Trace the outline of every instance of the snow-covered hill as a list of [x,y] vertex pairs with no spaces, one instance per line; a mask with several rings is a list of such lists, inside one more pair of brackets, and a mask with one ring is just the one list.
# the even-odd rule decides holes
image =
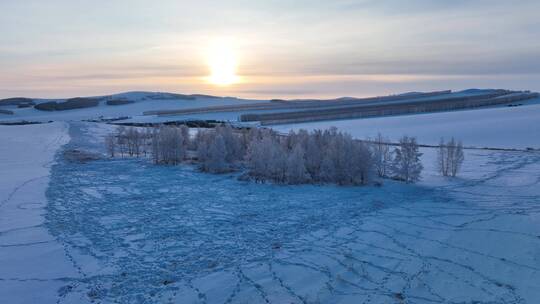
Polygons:
[[[80,120],[106,118],[129,117],[136,117],[143,116],[143,112],[161,110],[181,109],[213,106],[236,105],[241,104],[266,102],[262,100],[248,100],[231,97],[218,97],[198,94],[190,95],[167,93],[143,92],[129,92],[106,96],[84,97],[86,98],[98,101],[98,105],[94,107],[76,109],[60,111],[41,111],[31,107],[19,108],[14,105],[2,106],[0,101],[0,109],[12,111],[14,115],[0,114],[0,122],[5,121],[61,121]],[[41,104],[49,102],[64,102],[68,99],[31,99],[36,104]],[[119,105],[108,105],[107,102],[112,100],[124,100],[131,103]]]
[[[0,106],[0,110],[13,111],[12,115],[0,114],[0,122],[27,121],[73,121],[106,118],[125,118],[119,122],[158,122],[192,120],[207,120],[228,121],[238,123],[241,116],[246,114],[251,115],[279,113],[311,111],[340,110],[351,106],[394,105],[398,107],[404,103],[427,102],[435,103],[452,98],[457,100],[465,98],[475,98],[502,91],[496,90],[471,89],[458,92],[443,91],[427,93],[414,92],[397,95],[367,99],[341,98],[330,100],[251,100],[228,97],[147,92],[130,92],[106,96],[86,97],[98,101],[98,105],[94,107],[60,111],[42,111],[31,107],[19,108],[14,105]],[[342,120],[338,119],[307,123],[296,123],[284,125],[268,125],[279,131],[286,132],[292,129],[313,129],[334,126],[361,139],[374,136],[379,132],[393,140],[397,140],[402,135],[416,136],[421,144],[437,144],[441,137],[455,137],[464,141],[465,146],[499,148],[540,148],[540,98],[512,103],[443,112]],[[53,101],[48,99],[33,99],[35,105]],[[112,101],[127,102],[120,105],[108,105]],[[256,125],[258,121],[241,123]],[[54,100],[59,103],[67,100]]]
[[359,139],[374,138],[379,132],[393,141],[397,141],[403,135],[416,136],[421,144],[437,145],[441,137],[449,138],[454,137],[463,141],[466,146],[472,147],[511,148],[524,149],[528,147],[540,149],[540,104],[530,104],[516,107],[502,107],[438,113],[422,114],[361,119],[329,121],[276,126],[272,127],[281,132],[287,132],[291,130],[305,129],[309,130],[318,129],[324,129],[334,126],[341,130],[349,133]]

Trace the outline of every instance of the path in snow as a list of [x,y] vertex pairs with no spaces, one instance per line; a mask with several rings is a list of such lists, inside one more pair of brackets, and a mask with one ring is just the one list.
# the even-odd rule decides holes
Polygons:
[[[416,186],[388,182],[383,187],[285,186],[240,182],[230,175],[210,175],[199,173],[188,167],[159,167],[140,160],[105,160],[82,164],[61,161],[54,167],[51,186],[48,191],[47,226],[68,251],[84,275],[81,279],[67,282],[60,290],[59,303],[94,301],[101,303],[457,303],[537,303],[540,299],[540,224],[540,155],[534,152],[469,152],[463,179]],[[73,126],[71,147],[83,144],[84,128]],[[89,268],[87,260],[99,262]]]

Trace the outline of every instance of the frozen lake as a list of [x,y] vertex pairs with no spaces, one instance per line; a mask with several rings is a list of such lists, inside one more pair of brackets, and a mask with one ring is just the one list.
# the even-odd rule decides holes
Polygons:
[[[238,181],[234,175],[211,175],[200,173],[190,166],[168,167],[154,166],[141,159],[103,160],[80,164],[59,160],[52,170],[51,182],[47,193],[46,226],[64,247],[66,254],[78,270],[81,278],[68,279],[59,291],[59,303],[87,302],[92,300],[102,303],[396,303],[404,302],[425,303],[495,302],[500,303],[535,303],[540,300],[540,291],[536,288],[540,277],[540,155],[536,153],[514,152],[490,152],[477,150],[468,153],[462,178],[453,181],[431,178],[428,170],[425,181],[417,186],[386,181],[382,187],[283,186]],[[72,125],[70,147],[95,148],[83,126]]]

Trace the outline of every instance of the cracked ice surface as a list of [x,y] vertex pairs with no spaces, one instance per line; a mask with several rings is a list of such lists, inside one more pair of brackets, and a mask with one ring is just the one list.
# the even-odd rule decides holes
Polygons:
[[[388,182],[382,187],[287,186],[265,185],[237,181],[234,176],[201,174],[189,167],[159,167],[140,160],[107,160],[81,164],[60,161],[54,168],[48,194],[47,224],[54,236],[67,248],[66,254],[80,272],[82,278],[68,282],[59,290],[59,304],[94,300],[101,303],[478,303],[538,303],[540,299],[540,155],[531,152],[468,152],[463,178],[454,181],[429,179],[417,186]],[[86,271],[88,261],[97,261],[93,271]],[[72,138],[77,138],[78,129],[74,127]]]
[[[15,129],[0,134],[9,144],[0,147],[2,181],[0,190],[0,299],[13,303],[382,303],[539,303],[540,297],[540,154],[519,152],[468,151],[462,177],[452,181],[437,177],[432,170],[434,151],[425,149],[425,180],[417,186],[388,182],[383,187],[279,186],[240,182],[230,175],[205,175],[187,167],[157,167],[140,160],[105,160],[82,164],[68,163],[59,156],[53,168],[47,193],[48,206],[44,194],[53,153],[68,137],[60,123]],[[71,123],[69,147],[95,150],[106,126],[91,124]]]

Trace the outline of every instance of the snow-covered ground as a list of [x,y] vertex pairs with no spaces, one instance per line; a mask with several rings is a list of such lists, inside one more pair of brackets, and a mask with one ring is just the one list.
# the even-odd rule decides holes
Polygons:
[[[100,160],[82,164],[67,162],[59,156],[52,169],[47,196],[49,202],[44,210],[46,177],[40,187],[27,180],[48,175],[45,165],[51,163],[54,150],[68,137],[62,123],[35,126],[11,127],[18,131],[1,133],[12,143],[19,141],[17,151],[2,146],[2,165],[12,173],[2,175],[3,180],[18,176],[5,189],[25,189],[2,198],[0,296],[21,303],[31,303],[30,298],[40,296],[40,303],[237,303],[538,303],[540,299],[540,194],[540,154],[533,152],[513,152],[468,150],[462,176],[453,180],[439,177],[434,171],[434,150],[423,149],[426,168],[423,181],[415,186],[388,181],[381,187],[285,186],[240,182],[232,175],[212,175],[200,173],[188,166],[159,167],[137,159]],[[96,124],[72,123],[69,132],[71,142],[65,147],[99,151],[99,139],[109,127]],[[29,144],[38,137],[43,144]]]
[[326,129],[332,126],[349,133],[360,140],[369,137],[374,138],[379,132],[393,141],[397,141],[403,135],[415,136],[421,144],[437,145],[441,137],[449,138],[453,136],[458,139],[462,140],[465,146],[476,147],[505,148],[514,148],[523,149],[528,147],[540,148],[540,104],[530,104],[517,107],[505,107],[487,108],[474,110],[386,117],[363,119],[328,121],[287,125],[278,125],[272,127],[281,132],[302,129],[310,130],[317,129]]
[[80,279],[79,273],[65,254],[64,248],[49,232],[44,223],[45,208],[47,204],[45,193],[49,181],[50,169],[54,162],[55,153],[61,146],[69,141],[66,124],[60,123],[20,126],[0,126],[0,303],[55,303],[58,297],[58,290],[68,282],[74,279]]
[[[198,172],[191,166],[161,167],[136,159],[105,159],[84,163],[68,162],[61,154],[65,148],[104,153],[102,139],[114,126],[73,121],[102,115],[107,116],[140,115],[144,110],[169,109],[172,102],[179,107],[193,107],[190,100],[142,100],[134,104],[57,112],[20,113],[19,119],[71,121],[21,126],[0,126],[0,303],[390,303],[540,303],[540,152],[466,150],[466,160],[459,179],[440,178],[435,169],[435,149],[423,148],[424,179],[414,186],[386,180],[382,187],[282,186],[238,181],[235,175],[211,175]],[[436,144],[441,136],[462,139],[466,146],[506,148],[540,148],[540,105],[533,103],[518,107],[499,107],[465,111],[275,126],[280,131],[337,127],[359,138],[371,137],[380,132],[394,141],[404,134],[416,136],[422,144]],[[204,113],[201,117],[232,117],[238,113]],[[137,117],[146,121],[156,121],[154,116]]]

